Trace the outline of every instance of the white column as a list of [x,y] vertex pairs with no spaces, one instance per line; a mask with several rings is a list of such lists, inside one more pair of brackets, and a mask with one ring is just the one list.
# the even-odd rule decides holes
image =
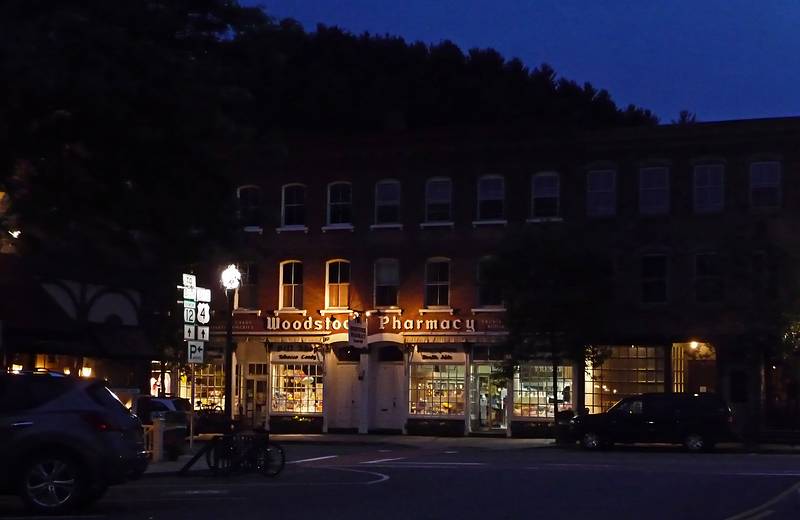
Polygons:
[[471,405],[470,401],[471,387],[471,352],[466,352],[465,359],[466,360],[464,386],[464,395],[465,407],[464,411],[465,415],[464,430],[464,435],[468,435],[470,431]]
[[370,358],[368,349],[364,349],[360,355],[358,372],[360,400],[358,434],[364,434],[368,433],[369,423],[369,414],[372,404],[370,392]]
[[512,374],[512,377],[508,379],[507,386],[507,394],[505,406],[506,424],[506,437],[512,437],[511,423],[513,418],[514,402],[514,378]]

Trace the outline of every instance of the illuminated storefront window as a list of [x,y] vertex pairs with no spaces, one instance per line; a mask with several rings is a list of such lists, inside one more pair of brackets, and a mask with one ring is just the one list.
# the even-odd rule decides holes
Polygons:
[[[553,372],[552,365],[527,363],[521,366],[514,376],[514,407],[513,414],[518,417],[545,418],[552,418],[554,414],[553,395]],[[558,366],[557,371],[557,383],[558,407],[559,411],[572,409],[573,368],[569,366]]]
[[465,368],[463,364],[412,364],[410,382],[410,413],[416,415],[463,415],[465,411]]
[[665,391],[664,374],[664,353],[662,348],[632,345],[610,347],[611,356],[600,366],[588,369],[585,381],[585,406],[589,408],[592,414],[606,411],[615,403],[625,397],[648,392],[659,393]]
[[198,409],[220,408],[224,408],[224,370],[221,363],[210,363],[195,366],[195,404]]
[[323,412],[323,373],[321,364],[272,364],[272,394],[271,411],[276,412],[317,413]]

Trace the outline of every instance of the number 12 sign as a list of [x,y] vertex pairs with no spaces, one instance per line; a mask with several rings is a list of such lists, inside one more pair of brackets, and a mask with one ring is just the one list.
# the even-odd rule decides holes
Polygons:
[[184,308],[184,322],[190,324],[196,323],[195,322],[197,313],[195,309],[191,308]]

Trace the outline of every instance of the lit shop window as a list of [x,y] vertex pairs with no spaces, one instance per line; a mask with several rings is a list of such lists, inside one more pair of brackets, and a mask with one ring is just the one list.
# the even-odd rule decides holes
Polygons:
[[328,225],[343,224],[352,224],[352,199],[351,184],[348,182],[331,183],[328,187]]
[[400,222],[400,182],[393,180],[385,180],[377,183],[375,189],[375,224],[396,224]]
[[531,183],[531,217],[535,219],[538,218],[551,218],[558,217],[559,213],[560,197],[560,183],[559,174],[554,172],[549,172],[533,175]]
[[478,181],[478,201],[477,216],[478,220],[499,220],[504,218],[504,199],[505,193],[503,177],[494,175],[481,177]]
[[755,162],[750,165],[750,199],[752,207],[758,209],[767,209],[780,207],[781,203],[781,172],[780,163],[776,161],[768,162]]
[[459,365],[412,364],[411,368],[409,405],[411,414],[420,415],[463,415],[465,408],[464,386],[465,382],[465,366]]
[[343,260],[334,260],[328,262],[327,266],[326,295],[326,309],[347,309],[349,304],[350,266],[350,262]]
[[305,206],[305,200],[306,190],[305,186],[298,184],[292,184],[283,186],[282,201],[282,226],[304,226],[306,223]]
[[279,308],[284,309],[303,309],[303,266],[301,262],[297,261],[289,261],[281,263],[281,286]]
[[450,282],[449,271],[450,263],[448,259],[431,259],[426,263],[425,284],[425,301],[426,307],[433,308],[442,308],[449,307],[449,294]]
[[427,181],[426,186],[426,222],[442,222],[451,220],[451,208],[452,186],[450,179],[446,178],[434,178]]
[[212,363],[198,365],[195,370],[195,405],[197,409],[220,409],[224,408],[224,372],[222,364]]
[[498,284],[492,282],[492,273],[497,267],[497,259],[490,257],[479,260],[477,271],[478,303],[479,307],[485,308],[492,307],[502,307],[503,303],[502,296],[502,292]]
[[695,301],[702,303],[722,301],[723,291],[723,283],[719,255],[712,253],[703,253],[695,255]]
[[639,203],[640,213],[644,215],[652,215],[667,214],[669,211],[670,197],[669,186],[669,170],[665,167],[648,167],[646,168],[641,168],[639,174]]
[[242,186],[237,189],[237,198],[239,214],[239,219],[242,226],[249,227],[259,227],[262,225],[261,200],[261,189],[256,186]]
[[272,364],[272,385],[273,393],[271,403],[272,412],[320,413],[323,411],[323,377],[322,364]]
[[724,173],[724,166],[717,164],[713,165],[699,165],[694,167],[694,209],[695,213],[709,213],[718,212],[723,209],[724,199],[723,191]]
[[593,413],[605,412],[614,404],[622,398],[643,393],[660,393],[664,391],[664,351],[660,348],[634,345],[610,347],[610,355],[599,367],[591,368],[586,372],[585,385],[585,405]]
[[399,266],[397,259],[380,259],[375,262],[375,306],[378,308],[390,308],[398,306]]
[[667,256],[659,254],[643,255],[641,262],[641,294],[643,303],[665,303],[667,300]]
[[[522,364],[514,377],[514,408],[513,412],[515,416],[524,417],[533,417],[552,418],[554,413],[553,396],[553,372],[552,365],[544,364]],[[573,374],[572,367],[560,365],[557,369],[557,381],[558,411],[572,409],[572,378]]]
[[601,217],[614,215],[616,211],[616,191],[615,180],[616,172],[613,170],[594,170],[587,173],[587,215],[591,217]]

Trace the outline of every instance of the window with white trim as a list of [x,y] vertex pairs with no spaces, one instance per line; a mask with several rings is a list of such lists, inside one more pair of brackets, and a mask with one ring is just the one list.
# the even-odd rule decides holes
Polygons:
[[667,260],[667,256],[663,254],[648,254],[641,257],[641,297],[642,303],[650,304],[667,302],[667,279],[668,273]]
[[669,169],[666,167],[646,167],[639,170],[639,205],[640,213],[644,215],[656,215],[667,214],[669,211],[670,200],[669,181]]
[[238,214],[241,225],[248,227],[259,227],[262,225],[261,190],[258,186],[249,185],[247,186],[242,186],[237,189]]
[[706,164],[694,166],[694,209],[695,213],[712,213],[722,211],[724,203],[724,166],[720,164]]
[[393,180],[383,180],[376,183],[375,190],[375,224],[396,224],[400,223],[400,195],[401,193],[399,181]]
[[258,264],[254,262],[240,262],[237,267],[241,275],[241,280],[236,299],[236,308],[253,309],[259,308],[258,293]]
[[478,179],[478,183],[477,220],[502,220],[504,217],[504,201],[505,195],[504,178],[496,175],[484,176]]
[[443,258],[430,259],[426,264],[425,281],[425,305],[429,308],[447,308],[450,304],[449,300],[450,278],[450,260]]
[[326,309],[348,309],[349,303],[350,267],[350,262],[345,260],[332,260],[327,263],[326,282]]
[[613,216],[616,212],[616,170],[593,170],[588,172],[587,177],[587,215],[591,217],[598,217]]
[[395,259],[377,259],[374,267],[375,287],[374,295],[376,308],[394,308],[398,306],[399,270],[399,262]]
[[329,225],[344,224],[352,224],[352,195],[351,184],[348,182],[335,182],[328,185],[328,218],[327,222]]
[[451,211],[452,195],[452,181],[448,178],[432,178],[427,181],[425,190],[426,206],[426,222],[446,222],[452,219]]
[[288,261],[280,263],[281,275],[280,300],[279,305],[279,309],[303,309],[303,264],[299,261]]
[[502,292],[498,284],[492,282],[492,271],[497,268],[497,259],[493,257],[485,257],[478,262],[477,273],[478,301],[478,306],[482,308],[501,307],[503,306]]
[[283,186],[282,193],[282,226],[304,226],[306,222],[305,206],[306,186],[299,184],[292,184]]
[[712,252],[708,253],[700,253],[695,255],[695,301],[702,303],[715,302],[721,301],[723,296],[723,282],[721,271],[720,259],[718,254]]
[[535,219],[538,218],[554,218],[559,216],[560,194],[560,183],[559,174],[555,172],[546,172],[536,174],[532,177],[531,184],[531,217]]
[[777,161],[766,161],[762,162],[753,162],[750,166],[750,199],[751,207],[757,209],[772,209],[781,207],[781,164]]

